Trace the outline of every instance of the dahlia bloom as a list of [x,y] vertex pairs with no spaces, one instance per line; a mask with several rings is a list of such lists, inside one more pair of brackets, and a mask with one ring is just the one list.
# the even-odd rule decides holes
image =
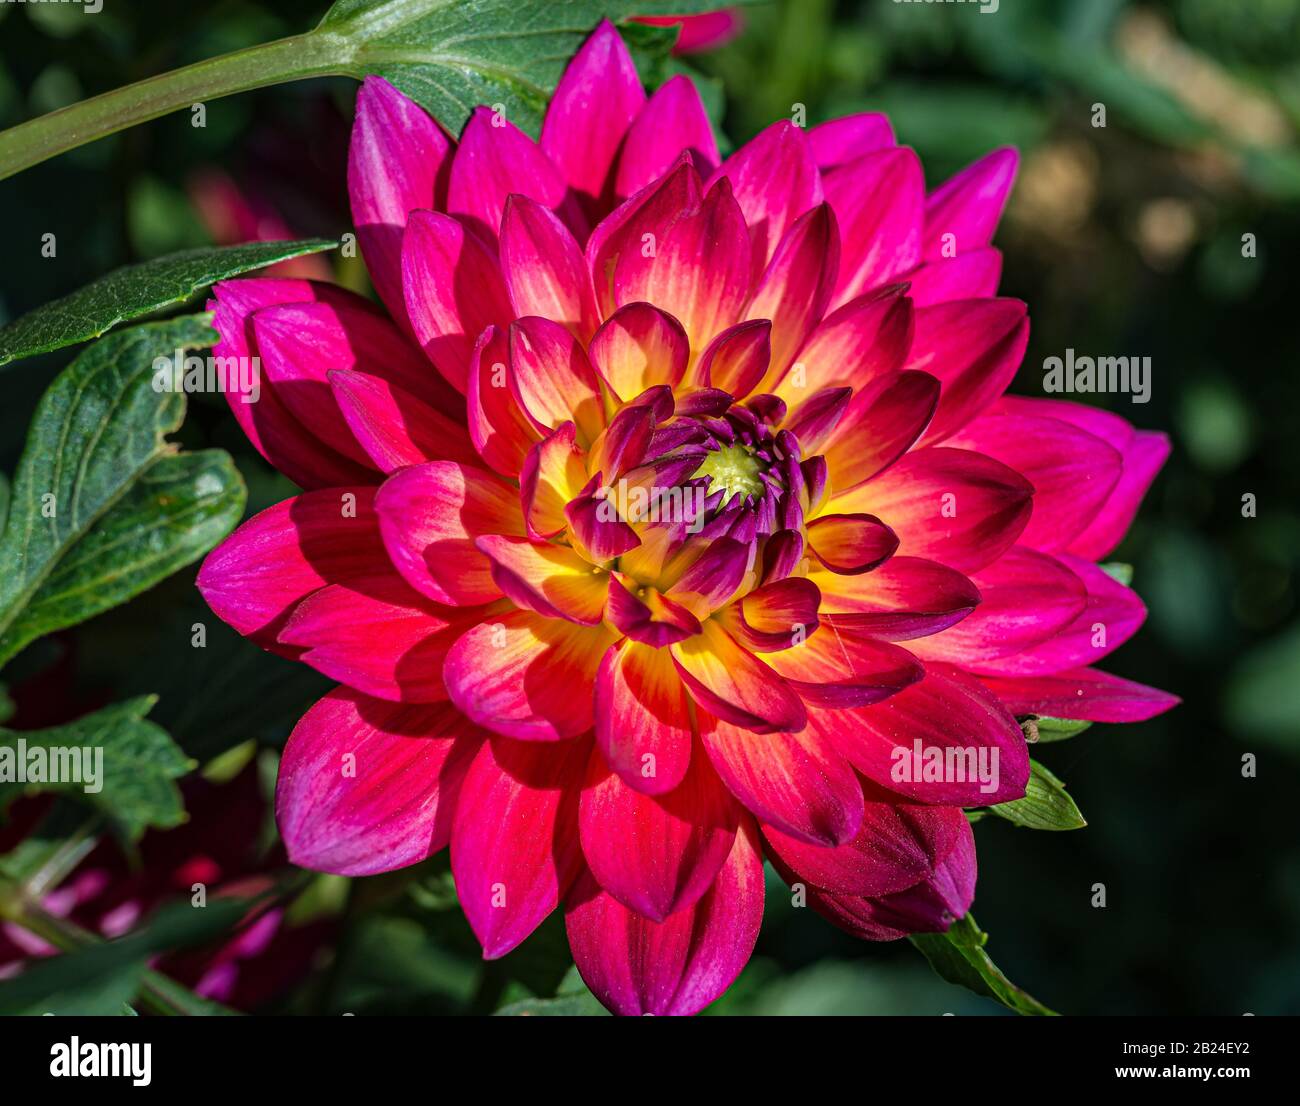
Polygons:
[[[218,355],[262,358],[261,401],[230,405],[258,450],[306,491],[250,519],[205,561],[198,584],[215,612],[246,636],[340,681],[296,726],[281,761],[277,818],[292,861],[310,868],[358,876],[416,863],[447,845],[463,911],[489,959],[511,951],[563,902],[572,955],[591,990],[616,1013],[692,1014],[724,992],[751,954],[762,918],[764,856],[830,920],[869,940],[944,929],[971,905],[977,868],[966,808],[1022,797],[1030,769],[1019,714],[1130,722],[1169,708],[1174,698],[1090,667],[1136,631],[1146,612],[1137,597],[1094,564],[1120,541],[1168,449],[1165,438],[1077,404],[1004,397],[1028,340],[1025,305],[995,296],[1001,257],[989,244],[1013,180],[1016,153],[998,150],[926,196],[920,164],[879,115],[854,115],[806,131],[779,121],[723,162],[694,86],[675,77],[647,99],[618,33],[604,23],[569,65],[536,142],[482,107],[454,144],[422,110],[380,79],[363,84],[353,132],[348,179],[360,246],[391,319],[352,293],[300,280],[242,279],[215,289]],[[942,771],[910,770],[937,751]]]

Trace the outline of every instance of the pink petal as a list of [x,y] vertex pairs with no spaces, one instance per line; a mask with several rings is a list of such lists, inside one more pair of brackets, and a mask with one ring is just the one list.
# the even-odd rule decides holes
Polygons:
[[510,480],[520,473],[527,458],[543,436],[535,422],[523,409],[513,380],[514,372],[510,359],[507,332],[493,326],[485,329],[476,342],[470,357],[467,384],[467,421],[470,438],[485,463],[496,472]]
[[679,673],[696,702],[734,725],[759,733],[801,729],[804,721],[803,705],[785,681],[759,659],[742,648],[714,621],[704,623],[702,634],[669,647]]
[[477,538],[476,545],[491,560],[493,580],[517,606],[533,610],[549,618],[561,618],[589,626],[599,625],[603,617],[607,588],[603,575],[592,572],[592,566],[569,547],[520,537],[485,535]]
[[614,279],[618,264],[624,255],[634,252],[639,255],[652,242],[656,243],[683,213],[697,211],[702,197],[699,176],[687,155],[683,152],[665,175],[634,194],[594,228],[585,248],[585,255],[591,273],[598,306],[605,317],[615,310]]
[[691,759],[691,722],[686,694],[667,651],[627,639],[611,647],[602,660],[595,691],[595,739],[606,762],[629,787],[647,794],[663,794],[680,785]]
[[523,524],[517,497],[513,490],[481,470],[447,461],[436,461],[404,469],[388,479],[374,498],[380,532],[392,563],[411,586],[435,602],[453,605],[470,605],[499,599],[501,592],[490,576],[490,561],[474,546],[474,539],[484,533],[523,536]]
[[348,185],[353,220],[366,266],[378,292],[395,318],[408,328],[401,268],[402,237],[410,211],[434,208],[444,205],[453,145],[433,119],[421,108],[382,78],[370,75],[364,79],[357,100],[348,159]]
[[767,382],[759,390],[768,391],[780,380],[805,340],[824,314],[834,288],[838,270],[840,247],[835,215],[828,204],[822,203],[798,218],[782,238],[748,308],[748,319],[771,319],[771,365]]
[[1030,649],[1055,637],[1078,619],[1087,605],[1087,591],[1080,576],[1056,558],[1017,545],[997,561],[971,576],[972,582],[978,587],[981,599],[979,607],[964,620],[941,633],[913,642],[913,650],[924,659],[942,661],[978,671],[998,658]]
[[453,156],[449,180],[447,210],[451,215],[463,215],[470,226],[487,241],[496,241],[507,199],[511,193],[519,193],[551,209],[559,209],[565,200],[566,185],[563,176],[532,140],[507,119],[480,105],[474,110]]
[[887,791],[868,786],[860,831],[853,839],[835,847],[812,845],[789,836],[772,827],[762,827],[769,854],[774,854],[787,882],[803,881],[827,892],[860,896],[877,896],[899,892],[929,877],[937,865],[952,852],[968,823],[962,809],[952,806],[926,806],[899,801]]
[[809,579],[801,577],[789,577],[765,584],[729,605],[717,617],[732,637],[751,652],[771,652],[793,648],[803,643],[819,626],[820,591]]
[[590,219],[612,205],[614,190],[614,165],[628,130],[647,101],[636,68],[620,35],[607,20],[602,20],[585,44],[571,60],[552,97],[541,129],[541,147],[572,191],[578,194],[579,203]]
[[752,275],[755,280],[766,268],[785,233],[797,218],[823,200],[822,183],[806,133],[787,119],[772,124],[730,156],[707,182],[710,188],[719,177],[727,177],[749,230],[752,243]]
[[402,273],[406,304],[415,336],[439,372],[458,390],[465,393],[470,356],[475,340],[489,324],[505,328],[515,315],[493,253],[483,241],[456,219],[442,213],[418,211],[410,215],[402,246]]
[[922,169],[915,152],[907,148],[891,148],[873,152],[826,172],[824,182],[826,198],[835,211],[839,225],[842,253],[834,304],[838,306],[885,283],[917,266],[921,258],[924,188]]
[[690,349],[686,333],[677,319],[649,303],[637,302],[622,306],[610,316],[595,334],[589,350],[592,363],[615,397],[627,402],[650,388],[659,385],[677,386],[686,372]]
[[843,709],[868,705],[889,697],[920,680],[924,674],[922,666],[911,653],[895,645],[878,640],[864,629],[825,622],[815,634],[791,648],[765,654],[765,661],[788,682],[807,704]]
[[745,820],[737,834],[732,851],[712,888],[695,904],[658,923],[625,908],[588,874],[581,877],[567,901],[566,924],[571,951],[585,983],[605,1005],[620,1015],[692,1015],[709,1004],[731,985],[751,955],[761,925],[763,902],[763,868],[752,824]]
[[[263,380],[255,403],[251,391],[232,389],[225,393],[232,413],[254,447],[276,468],[300,486],[307,489],[369,483],[377,479],[373,468],[332,450],[292,414],[269,380]],[[214,286],[214,299],[207,304],[214,313],[213,325],[220,337],[213,351],[214,357],[243,359],[260,356],[253,330],[252,314],[274,304],[310,302],[343,295],[342,291],[315,282],[273,278],[229,280]]]
[[860,576],[846,576],[818,571],[809,576],[821,594],[821,614],[842,626],[859,627],[884,640],[911,640],[935,634],[967,617],[981,600],[980,592],[965,575],[936,562],[915,557],[895,556],[871,573]]
[[1015,376],[1023,358],[1029,331],[1026,304],[1015,299],[956,301],[918,310],[912,347],[905,368],[929,372],[941,381],[942,392],[938,410],[921,444],[935,444],[966,425],[999,398]]
[[556,537],[568,525],[563,510],[571,500],[579,495],[588,480],[583,451],[577,446],[575,428],[571,422],[565,422],[530,450],[520,471],[521,500],[529,537],[544,539]]
[[1002,271],[1002,256],[999,250],[990,247],[959,254],[953,257],[927,262],[906,276],[910,284],[909,294],[917,307],[927,307],[948,301],[995,297],[999,285]]
[[750,289],[749,237],[744,217],[727,181],[710,188],[697,210],[678,213],[673,220],[652,225],[639,218],[644,233],[653,234],[653,251],[637,249],[623,251],[614,270],[614,295],[619,306],[640,300],[651,303],[679,319],[694,348],[702,349],[719,331],[737,321]]
[[824,451],[832,486],[839,491],[847,491],[877,475],[900,458],[919,438],[931,420],[939,400],[941,387],[938,381],[927,373],[909,371],[889,374],[855,392],[841,422],[831,434]]
[[827,121],[812,128],[808,133],[809,143],[818,166],[824,171],[857,159],[865,154],[895,146],[894,132],[887,116],[879,113],[860,113]]
[[837,513],[869,513],[887,522],[900,539],[899,553],[934,560],[968,574],[991,563],[1018,539],[1032,511],[1032,486],[1017,473],[991,458],[970,451],[936,447],[911,451],[878,476],[843,495],[833,495],[826,508]]
[[1145,620],[1146,608],[1136,594],[1094,564],[1063,554],[1059,559],[1086,587],[1086,603],[1072,621],[1047,638],[1041,638],[1013,655],[1000,655],[990,652],[966,667],[973,671],[996,676],[1039,675],[1085,667],[1107,656],[1135,634]]
[[1000,220],[1015,179],[1019,157],[1016,149],[1007,147],[997,150],[969,166],[938,188],[927,198],[925,220],[925,258],[935,260],[988,246]]
[[568,330],[552,320],[531,316],[516,320],[509,328],[509,354],[513,389],[522,408],[543,431],[556,428],[565,421],[574,421],[581,445],[591,443],[604,428],[605,418],[599,383],[582,347]]
[[513,195],[506,201],[500,241],[500,266],[515,314],[521,316],[537,315],[562,323],[584,342],[589,341],[599,323],[588,269],[580,247],[567,227],[546,207],[524,196]]
[[[880,703],[850,711],[809,710],[809,734],[829,745],[878,785],[921,802],[965,806],[991,805],[1023,797],[1029,774],[1028,750],[1021,728],[1005,707],[978,682],[950,666],[927,663],[925,679]],[[926,776],[926,756],[942,756],[936,772]]]
[[582,866],[577,824],[577,801],[591,744],[584,739],[541,746],[496,737],[482,744],[462,783],[452,834],[451,863],[459,902],[488,960],[498,959],[517,946],[553,911]]
[[615,637],[607,628],[581,626],[568,621],[543,617],[531,611],[516,610],[490,617],[465,633],[453,646],[445,662],[443,675],[450,697],[470,719],[499,734],[532,741],[552,742],[583,734],[593,726],[593,692],[600,660]]
[[1169,438],[1162,432],[1138,431],[1124,453],[1123,472],[1110,498],[1085,530],[1070,543],[1069,552],[1086,559],[1098,559],[1109,555],[1122,540],[1133,520],[1144,496],[1168,457],[1171,448]]
[[857,575],[876,568],[894,553],[899,543],[898,536],[875,516],[864,514],[846,515],[822,515],[809,524],[807,532],[809,545],[817,560],[830,571],[847,575]]
[[349,876],[369,875],[415,864],[443,848],[448,842],[461,783],[483,735],[447,704],[427,706],[387,703],[341,687],[323,698],[297,723],[284,749],[276,791],[276,818],[291,862],[302,867]]
[[197,586],[214,612],[244,637],[250,637],[266,648],[275,648],[276,637],[297,603],[326,583],[384,581],[391,575],[373,506],[374,488],[351,488],[310,491],[264,510],[246,522],[207,556],[198,575]]
[[1130,722],[1145,721],[1172,708],[1182,701],[1177,696],[1094,669],[1082,668],[1048,675],[1003,678],[983,677],[982,682],[1015,714],[1034,714],[1071,719],[1107,722]]
[[833,846],[852,839],[860,828],[863,806],[861,784],[846,759],[815,733],[777,733],[756,741],[754,734],[700,711],[699,732],[715,770],[731,792],[762,821],[813,845]]
[[982,417],[968,424],[947,441],[948,445],[986,454],[1016,470],[1034,485],[1033,515],[1019,541],[1031,547],[1051,552],[1066,549],[1097,515],[1112,494],[1120,478],[1123,464],[1120,453],[1092,434],[1057,419],[1011,414],[998,417]]
[[683,74],[676,74],[657,89],[632,123],[619,158],[616,180],[616,193],[620,198],[630,196],[668,172],[683,150],[688,151],[696,169],[702,175],[712,173],[720,160],[711,124],[692,80]]
[[383,585],[368,582],[363,590],[338,583],[325,586],[300,602],[277,637],[280,642],[305,649],[299,659],[345,685],[381,699],[410,703],[432,703],[447,700],[441,672],[446,653],[466,628],[483,617],[479,608],[441,608],[429,602],[394,575]]
[[372,374],[350,370],[333,370],[328,373],[329,386],[350,432],[374,464],[385,473],[428,460],[442,459],[477,465],[479,457],[462,424],[454,421],[401,387]]
[[793,366],[775,391],[791,405],[821,389],[832,386],[850,386],[860,390],[894,373],[902,367],[912,342],[914,319],[913,305],[902,286],[894,286],[855,299],[832,312],[814,330],[798,353]]
[[709,889],[732,850],[740,810],[704,756],[694,757],[682,782],[672,791],[652,796],[632,788],[609,769],[600,753],[594,749],[580,803],[580,838],[587,865],[599,884],[627,908],[657,922],[695,904]]
[[710,343],[699,358],[693,377],[702,387],[719,389],[738,400],[750,395],[767,373],[771,357],[771,337],[772,325],[769,319],[757,319],[737,324],[722,331]]
[[968,911],[973,901],[977,874],[975,844],[970,826],[966,823],[952,852],[937,864],[930,877],[903,891],[884,896],[868,898],[810,891],[808,899],[810,905],[830,921],[860,939],[880,941],[896,940],[914,933],[945,931]]

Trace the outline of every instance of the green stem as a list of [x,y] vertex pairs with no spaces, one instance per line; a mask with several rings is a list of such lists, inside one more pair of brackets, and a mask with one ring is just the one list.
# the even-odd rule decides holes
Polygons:
[[0,132],[0,180],[70,149],[196,103],[273,84],[325,75],[343,75],[352,46],[343,36],[318,30],[263,44],[204,61],[100,95]]

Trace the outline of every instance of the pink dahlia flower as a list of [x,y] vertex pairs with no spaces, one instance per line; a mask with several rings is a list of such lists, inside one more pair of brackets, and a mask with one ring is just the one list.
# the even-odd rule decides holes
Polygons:
[[[1148,718],[1176,700],[1089,667],[1135,632],[1146,613],[1138,598],[1093,564],[1121,539],[1168,449],[1165,439],[1085,406],[1003,397],[1027,344],[1026,306],[994,296],[1001,258],[989,243],[1013,180],[1016,153],[999,150],[926,196],[920,163],[877,114],[840,119],[807,132],[779,121],[722,163],[694,86],[676,77],[647,99],[618,33],[602,24],[567,69],[536,142],[482,107],[454,144],[420,108],[381,80],[368,79],[359,96],[348,171],[355,222],[374,283],[394,319],[343,289],[296,280],[240,279],[216,288],[217,353],[262,358],[261,401],[231,408],[267,459],[308,490],[248,521],[205,561],[198,584],[218,615],[264,647],[299,659],[342,683],[302,718],[283,753],[277,801],[280,830],[295,863],[356,876],[414,864],[447,845],[462,907],[488,958],[507,954],[562,902],[576,965],[595,994],[616,1013],[688,1014],[717,998],[747,962],[761,925],[764,856],[830,920],[870,940],[945,929],[973,901],[976,853],[963,809],[1022,797],[1030,769],[1018,714],[1125,722]],[[937,750],[946,770],[913,772],[912,766]]]

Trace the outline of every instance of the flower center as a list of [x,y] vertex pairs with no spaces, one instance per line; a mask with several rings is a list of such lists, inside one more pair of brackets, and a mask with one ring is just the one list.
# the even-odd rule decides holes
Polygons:
[[750,447],[740,444],[734,444],[709,452],[699,467],[692,475],[691,479],[709,478],[708,491],[710,495],[722,491],[724,495],[719,507],[724,506],[733,499],[743,499],[763,496],[765,485],[759,476],[765,467]]

